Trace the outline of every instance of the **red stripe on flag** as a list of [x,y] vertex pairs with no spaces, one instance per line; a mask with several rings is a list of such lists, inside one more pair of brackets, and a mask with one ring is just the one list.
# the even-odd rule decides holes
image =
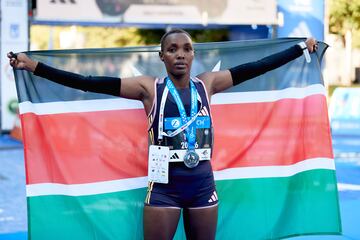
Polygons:
[[[25,126],[23,130],[28,184],[41,183],[47,182],[73,184],[94,182],[144,176],[147,174],[147,147],[146,118],[143,110],[118,110],[116,111],[106,111],[79,113],[72,113],[45,115],[37,115],[30,113],[23,114],[21,118]],[[214,170],[237,167],[258,166],[289,165],[306,159],[318,157],[332,157],[331,143],[325,96],[315,95],[302,99],[286,99],[269,103],[260,103],[213,105],[212,110],[214,125],[216,133],[213,160]]]
[[21,117],[25,127],[23,131],[24,138],[27,179],[28,184],[49,182],[58,183],[70,183],[68,184],[95,182],[143,176],[147,175],[147,149],[146,118],[144,110],[134,110],[102,111],[95,112],[72,113],[45,115],[36,115],[31,113],[23,114]]
[[214,170],[219,170],[227,168],[250,166],[290,165],[306,159],[320,157],[333,158],[326,99],[323,95],[314,95],[303,99],[287,99],[269,103],[236,104],[224,105],[213,105],[212,112],[214,117],[213,122],[215,130],[215,146],[213,158],[213,164]]

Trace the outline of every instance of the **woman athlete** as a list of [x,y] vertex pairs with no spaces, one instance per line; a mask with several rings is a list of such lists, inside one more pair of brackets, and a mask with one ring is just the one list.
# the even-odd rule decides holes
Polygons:
[[[190,71],[194,57],[194,51],[191,36],[182,29],[174,29],[164,34],[161,40],[160,60],[164,62],[168,76],[161,79],[150,76],[141,76],[126,78],[84,76],[56,69],[31,59],[24,53],[15,54],[8,53],[11,66],[17,69],[23,69],[32,72],[36,75],[67,86],[87,91],[109,94],[126,98],[140,100],[143,104],[150,123],[149,132],[150,145],[163,147],[169,154],[165,160],[169,162],[168,169],[168,182],[154,179],[150,180],[143,213],[144,239],[172,239],[176,231],[182,208],[185,230],[187,239],[215,239],[218,210],[218,200],[210,161],[212,146],[212,126],[210,110],[210,97],[214,94],[225,90],[244,81],[265,73],[301,56],[306,48],[310,53],[317,50],[317,43],[315,39],[309,37],[306,41],[255,62],[239,65],[229,69],[216,72],[206,72],[194,77],[190,77]],[[207,124],[199,126],[193,121],[200,118]]]

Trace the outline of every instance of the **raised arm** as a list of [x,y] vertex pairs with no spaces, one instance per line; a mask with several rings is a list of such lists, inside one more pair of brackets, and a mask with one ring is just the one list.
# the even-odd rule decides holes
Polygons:
[[30,58],[24,53],[20,53],[16,55],[12,53],[8,53],[8,57],[10,60],[10,65],[17,69],[23,69],[32,72],[36,75],[49,80],[69,87],[92,92],[101,93],[133,99],[139,100],[143,102],[146,110],[151,107],[147,106],[152,104],[153,94],[153,87],[154,77],[142,76],[122,79],[117,77],[95,76],[85,76],[78,74],[57,69],[40,62],[35,61]]
[[227,70],[216,72],[207,72],[200,75],[199,74],[199,78],[204,80],[209,94],[214,94],[226,90],[226,89],[263,74],[279,67],[297,58],[303,54],[303,51],[306,47],[310,53],[317,50],[317,43],[314,38],[310,38],[305,41],[306,46],[304,49],[299,45],[297,44],[283,51],[274,54],[264,58],[257,61],[247,63],[236,66]]

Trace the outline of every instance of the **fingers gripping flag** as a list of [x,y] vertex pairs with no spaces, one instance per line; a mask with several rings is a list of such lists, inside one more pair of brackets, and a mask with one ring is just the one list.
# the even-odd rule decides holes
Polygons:
[[[312,234],[339,234],[341,230],[335,171],[327,113],[326,96],[321,74],[320,64],[326,48],[326,44],[320,44],[320,49],[312,55],[312,62],[308,65],[303,56],[279,68],[213,96],[211,105],[215,135],[215,145],[212,162],[216,181],[219,201],[219,211],[217,239],[275,239],[290,236]],[[26,167],[29,237],[33,239],[142,239],[142,214],[147,182],[147,121],[141,102],[72,89],[37,77],[25,71],[15,71],[24,140]],[[86,75],[99,75],[127,77],[141,74],[162,77],[166,76],[165,68],[158,58],[158,47],[136,47],[132,48],[27,52],[32,58],[58,68]],[[256,60],[298,43],[300,39],[269,40],[222,43],[195,44],[196,54],[192,69],[193,75],[206,71],[227,69],[238,64]],[[174,239],[186,239],[181,221]]]

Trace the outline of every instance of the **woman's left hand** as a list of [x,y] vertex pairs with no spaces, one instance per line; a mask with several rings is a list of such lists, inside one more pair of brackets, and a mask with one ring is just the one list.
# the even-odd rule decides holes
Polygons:
[[305,42],[307,47],[308,51],[311,53],[315,51],[317,51],[318,47],[318,43],[316,39],[311,37],[312,38],[307,38]]

